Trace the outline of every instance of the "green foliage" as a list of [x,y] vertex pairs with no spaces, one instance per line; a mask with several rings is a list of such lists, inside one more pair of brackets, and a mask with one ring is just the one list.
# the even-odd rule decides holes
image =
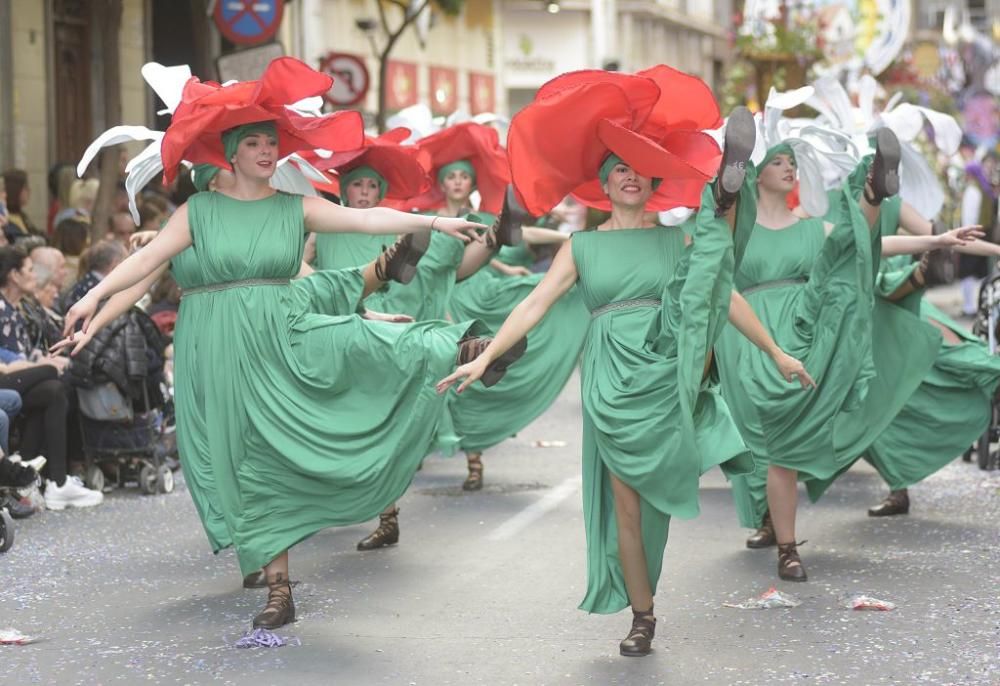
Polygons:
[[455,16],[459,14],[466,1],[464,0],[432,0],[434,5],[445,14],[451,16]]

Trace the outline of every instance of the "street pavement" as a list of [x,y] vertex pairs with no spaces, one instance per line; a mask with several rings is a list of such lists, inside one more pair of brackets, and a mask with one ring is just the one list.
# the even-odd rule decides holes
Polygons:
[[[870,519],[864,511],[884,495],[883,483],[865,464],[846,474],[819,503],[800,506],[799,535],[809,541],[801,550],[811,581],[799,585],[776,580],[776,551],[747,551],[725,480],[716,470],[702,479],[701,517],[673,523],[655,608],[659,619],[653,654],[640,660],[618,657],[618,642],[627,634],[631,614],[588,615],[576,609],[585,589],[585,550],[580,489],[580,409],[578,380],[574,378],[552,409],[527,429],[485,456],[485,490],[471,495],[461,491],[465,460],[431,456],[401,503],[402,543],[390,549],[358,554],[353,547],[374,525],[326,530],[292,549],[292,568],[299,621],[276,632],[290,641],[286,647],[243,650],[233,647],[263,603],[266,592],[244,590],[232,551],[211,555],[182,479],[173,495],[143,496],[134,488],[109,493],[105,505],[89,510],[44,513],[18,523],[16,546],[0,558],[0,629],[11,627],[41,640],[25,646],[0,646],[0,672],[10,684],[393,684],[408,685],[683,684],[1000,684],[1000,477],[958,460],[911,491],[910,516]],[[773,587],[798,597],[802,604],[791,609],[747,610],[725,608]],[[854,612],[839,605],[842,595],[861,591],[898,604],[893,612]],[[537,441],[566,443],[538,448]]]

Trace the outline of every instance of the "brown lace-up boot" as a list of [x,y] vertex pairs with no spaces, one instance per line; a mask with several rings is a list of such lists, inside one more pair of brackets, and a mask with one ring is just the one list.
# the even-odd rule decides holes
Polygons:
[[[509,366],[518,360],[525,352],[528,345],[526,336],[490,364],[480,380],[484,386],[490,387],[498,383],[505,374]],[[458,341],[459,350],[456,363],[462,365],[474,361],[486,348],[493,339],[489,337],[467,336]]]
[[383,251],[375,263],[375,276],[381,281],[395,281],[402,284],[407,284],[414,278],[418,262],[430,246],[430,232],[405,234],[392,245],[387,248],[383,245]]
[[268,575],[268,598],[266,606],[253,620],[253,627],[273,630],[295,621],[295,608],[292,596],[290,583],[286,575],[282,573],[278,573],[272,576]]
[[761,524],[757,531],[746,540],[746,547],[752,549],[760,549],[770,547],[776,545],[776,536],[769,512],[770,511],[766,511]]
[[357,545],[357,550],[362,551],[372,550],[398,543],[399,539],[399,529],[398,520],[399,508],[394,508],[392,512],[379,514],[379,526],[368,536],[360,541]]
[[639,657],[647,655],[651,652],[651,642],[654,637],[656,620],[653,611],[653,605],[646,611],[637,611],[633,609],[633,621],[631,629],[628,635],[620,644],[620,655],[630,657]]

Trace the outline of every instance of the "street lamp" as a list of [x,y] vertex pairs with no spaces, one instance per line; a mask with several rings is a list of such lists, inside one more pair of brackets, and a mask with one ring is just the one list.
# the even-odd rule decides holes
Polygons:
[[356,27],[366,35],[373,53],[377,58],[379,53],[378,47],[375,40],[375,32],[378,25],[375,19],[369,18],[357,18],[355,22]]
[[560,5],[558,0],[543,0],[545,7],[546,11],[550,14],[556,14],[561,10]]

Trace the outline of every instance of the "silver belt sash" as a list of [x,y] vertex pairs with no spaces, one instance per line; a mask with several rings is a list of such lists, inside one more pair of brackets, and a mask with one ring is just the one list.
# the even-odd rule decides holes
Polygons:
[[597,308],[591,312],[591,318],[593,319],[612,311],[645,307],[661,307],[662,301],[657,299],[648,298],[644,299],[635,299],[612,302]]
[[785,286],[794,285],[802,285],[808,283],[808,278],[794,278],[790,279],[783,279],[763,282],[742,290],[741,294],[745,296],[758,291]]
[[262,286],[285,286],[290,283],[290,279],[285,278],[267,279],[262,278],[258,279],[247,279],[220,283],[187,289],[182,289],[182,297],[194,295],[222,291],[241,287]]

